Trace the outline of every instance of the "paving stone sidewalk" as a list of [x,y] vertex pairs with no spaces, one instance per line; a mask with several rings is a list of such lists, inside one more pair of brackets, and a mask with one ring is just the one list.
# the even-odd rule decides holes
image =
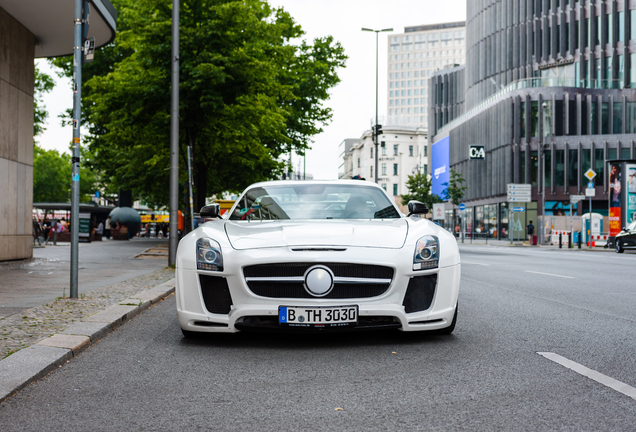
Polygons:
[[0,319],[0,359],[5,358],[16,352],[39,342],[111,306],[115,305],[140,293],[174,278],[174,270],[168,268],[129,279],[113,285],[88,292],[79,299],[60,298],[46,304]]

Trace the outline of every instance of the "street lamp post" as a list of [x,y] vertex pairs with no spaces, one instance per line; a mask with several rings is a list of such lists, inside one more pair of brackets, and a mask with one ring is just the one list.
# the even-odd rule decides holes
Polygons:
[[541,219],[539,225],[539,244],[542,245],[544,241],[546,221],[545,220],[545,200],[546,186],[545,182],[546,174],[545,151],[547,145],[545,141],[548,134],[551,136],[551,124],[550,107],[547,102],[543,102],[542,106],[543,110],[543,130],[541,136],[541,147],[540,152],[541,159],[540,163],[542,168],[541,170],[542,174],[538,182],[541,186]]
[[375,164],[374,175],[376,185],[379,181],[378,170],[378,136],[381,130],[380,126],[378,123],[378,36],[379,32],[389,32],[394,30],[391,28],[377,30],[366,28],[360,29],[363,31],[376,32],[376,92],[375,115],[375,124],[373,130],[374,143],[375,151]]

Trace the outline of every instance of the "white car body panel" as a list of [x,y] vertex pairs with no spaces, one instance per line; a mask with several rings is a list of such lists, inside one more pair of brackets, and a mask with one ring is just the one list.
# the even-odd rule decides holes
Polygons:
[[[177,254],[176,287],[177,313],[182,330],[201,332],[238,332],[237,323],[243,322],[246,317],[278,317],[278,306],[331,306],[358,305],[360,319],[367,317],[393,317],[403,331],[414,331],[443,329],[450,326],[456,311],[459,291],[461,268],[459,252],[455,236],[426,219],[402,217],[398,219],[312,220],[233,221],[219,219],[205,224],[186,236],[180,241]],[[319,264],[330,263],[347,263],[386,266],[394,269],[394,275],[388,289],[379,296],[351,299],[321,298],[275,298],[256,295],[249,288],[243,273],[245,267],[259,264],[294,263],[298,262]],[[228,314],[209,313],[206,308],[200,281],[200,275],[226,278],[232,301]],[[403,302],[411,277],[437,275],[437,285],[429,308],[406,314]],[[438,268],[427,270],[413,270],[413,260],[417,241],[425,235],[436,236],[439,240],[440,259]],[[220,244],[223,260],[223,272],[197,270],[196,255],[196,241],[201,238],[211,238]],[[338,181],[333,184],[359,184],[380,188],[375,184],[357,181]],[[285,184],[306,184],[310,182],[286,182]]]

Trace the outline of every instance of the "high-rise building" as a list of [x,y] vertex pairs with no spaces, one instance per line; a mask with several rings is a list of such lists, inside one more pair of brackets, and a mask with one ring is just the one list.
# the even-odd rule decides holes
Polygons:
[[[468,229],[484,226],[504,235],[512,231],[515,238],[523,238],[526,220],[544,220],[542,236],[549,234],[551,218],[570,214],[571,197],[592,190],[591,211],[604,217],[603,232],[611,232],[636,220],[636,211],[630,214],[630,220],[617,220],[608,204],[609,194],[616,182],[616,175],[609,169],[608,160],[636,159],[636,2],[624,0],[589,1],[527,0],[496,0],[481,2],[469,0],[467,4],[467,54],[465,67],[435,72],[429,82],[429,132],[432,144],[432,171],[441,174],[434,178],[433,192],[452,168],[466,179],[465,212]],[[531,202],[516,204],[526,209],[514,218],[516,225],[510,225],[507,186],[511,183],[531,184]],[[574,214],[588,213],[588,200],[573,205]],[[484,158],[472,158],[471,149],[482,147]],[[597,173],[592,181],[585,174],[590,168]]]
[[404,34],[393,34],[389,36],[388,53],[387,116],[386,124],[416,127],[428,127],[427,104],[427,78],[431,77],[436,70],[464,64],[466,53],[466,42],[465,22],[453,22],[449,23],[405,27]]

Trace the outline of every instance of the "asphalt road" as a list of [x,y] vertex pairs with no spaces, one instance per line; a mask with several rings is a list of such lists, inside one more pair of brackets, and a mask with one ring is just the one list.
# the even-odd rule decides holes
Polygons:
[[[0,263],[0,318],[17,313],[22,310],[41,305],[63,295],[69,296],[70,276],[70,243],[61,243],[57,246],[49,245],[43,248],[34,248],[33,259]],[[134,259],[135,256],[148,249],[161,244],[166,244],[168,240],[156,239],[134,238],[128,241],[107,241],[87,243],[79,243],[78,269],[79,277],[79,294],[118,283],[127,279],[165,268],[167,264],[167,259]]]
[[381,430],[635,430],[636,400],[538,354],[544,352],[553,353],[636,388],[634,344],[636,340],[636,254],[593,253],[524,248],[463,246],[459,321],[454,334],[446,337],[394,332],[305,336],[238,334],[191,342],[182,338],[176,318],[174,296],[153,307],[60,368],[0,405],[0,423],[3,431],[42,430],[354,430],[366,431]]

